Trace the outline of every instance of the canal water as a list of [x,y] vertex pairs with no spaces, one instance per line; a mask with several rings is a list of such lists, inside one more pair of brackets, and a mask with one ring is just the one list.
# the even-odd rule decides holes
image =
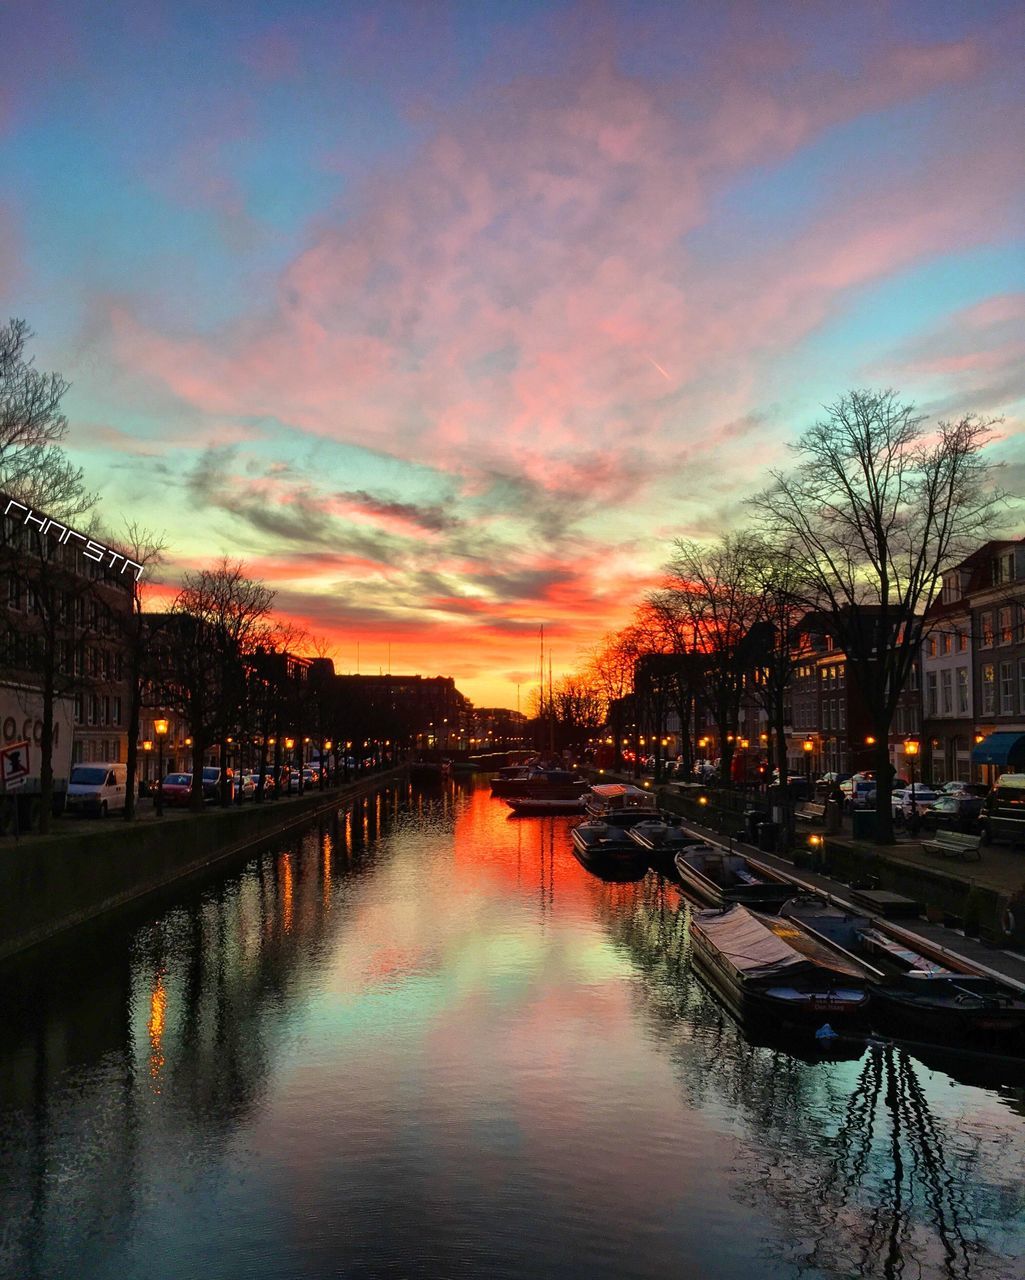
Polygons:
[[452,781],[434,790],[397,786],[265,850],[215,883],[90,942],[0,974],[0,1275],[21,1280],[447,1277],[1000,1277],[1025,1275],[1025,1081],[875,1044],[836,1062],[748,1041],[690,969],[686,902],[654,871],[631,883],[604,883],[574,860],[565,819],[513,819],[482,783]]

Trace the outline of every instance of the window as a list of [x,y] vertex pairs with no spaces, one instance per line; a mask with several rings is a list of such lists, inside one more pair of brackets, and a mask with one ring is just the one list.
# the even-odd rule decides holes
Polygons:
[[21,587],[19,579],[15,576],[11,575],[8,580],[8,607],[15,609],[21,609]]
[[1012,715],[1015,709],[1014,702],[1015,687],[1014,666],[1013,662],[1001,662],[1000,667],[1000,715]]
[[992,561],[992,583],[996,585],[1013,581],[1015,576],[1014,569],[1014,551],[994,557]]
[[841,730],[846,730],[846,703],[844,699],[840,699],[838,703],[838,709],[839,715],[837,727]]
[[89,714],[88,723],[93,726],[97,723],[99,716],[99,700],[97,695],[93,694],[89,696]]
[[[958,683],[958,715],[967,715],[969,711],[969,699],[968,694],[969,688],[967,667],[959,667],[957,671]],[[1023,660],[1023,670],[1022,677],[1025,681],[1025,660]]]
[[74,706],[74,716],[76,724],[82,724],[84,713],[83,702],[83,695],[79,693],[75,695]]
[[941,673],[942,715],[949,716],[953,714],[953,671],[949,668],[945,668]]
[[928,656],[932,658],[936,657],[938,652],[937,641],[937,637],[934,635],[929,635],[927,642],[927,650]]
[[926,679],[927,683],[927,715],[931,718],[936,716],[938,712],[937,700],[937,673],[933,671],[927,673]]
[[1014,628],[1013,623],[1013,609],[1009,607],[1002,607],[999,611],[999,624],[1000,644],[1004,645],[1013,643],[1014,636],[1013,635]]
[[114,656],[114,679],[120,681],[123,677],[123,654],[118,650]]
[[111,707],[111,701],[109,695],[103,695],[103,724],[107,725],[111,723],[110,715]]
[[995,713],[996,699],[995,668],[993,664],[984,664],[982,668],[982,715],[991,716]]
[[968,635],[966,631],[959,630],[957,634],[958,648],[958,652],[967,652],[968,648]]
[[845,665],[841,664],[837,669],[838,675],[838,687],[842,689],[845,687]]
[[952,651],[952,635],[948,632],[944,632],[941,638],[941,650],[944,655],[950,654]]
[[905,718],[903,705],[898,705],[895,712],[894,719],[894,731],[899,737],[905,733],[904,722]]
[[113,715],[112,724],[120,726],[122,722],[122,698],[119,696],[114,696],[112,703]]
[[908,690],[913,693],[917,693],[919,689],[919,668],[917,663],[911,666],[908,679]]
[[981,614],[980,623],[981,636],[980,647],[987,648],[993,647],[994,641],[993,616],[992,612],[986,612]]

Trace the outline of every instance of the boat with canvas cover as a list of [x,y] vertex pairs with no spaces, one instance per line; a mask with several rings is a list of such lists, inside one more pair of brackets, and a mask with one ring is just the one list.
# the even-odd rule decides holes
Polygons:
[[678,876],[685,890],[703,902],[720,910],[734,902],[775,912],[793,893],[793,885],[776,878],[767,868],[754,867],[744,855],[691,838],[690,842],[675,852],[673,860]]
[[725,911],[698,911],[691,916],[690,931],[696,961],[732,1009],[742,1018],[769,1018],[775,1025],[820,1026],[826,1022],[840,1030],[865,1022],[869,1003],[866,973],[824,946],[806,945],[812,941],[790,922],[760,915],[737,903]]
[[656,818],[658,814],[656,798],[651,791],[621,783],[595,784],[587,792],[584,798],[585,809],[590,817],[620,828],[625,828],[639,822]]

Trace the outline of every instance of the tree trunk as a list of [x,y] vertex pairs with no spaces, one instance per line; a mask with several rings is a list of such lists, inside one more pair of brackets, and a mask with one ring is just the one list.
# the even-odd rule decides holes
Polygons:
[[[47,646],[43,666],[43,723],[41,744],[39,833],[44,835],[49,832],[53,801],[53,729],[55,690],[55,676],[54,657],[51,646]],[[15,794],[14,804],[19,800]]]
[[123,817],[125,821],[132,821],[135,817],[136,812],[138,753],[138,741],[140,734],[141,706],[141,689],[137,662],[138,652],[134,637],[130,666],[129,720],[128,725],[126,796]]
[[202,780],[205,745],[194,737],[193,741],[192,764],[192,779],[190,801],[190,807],[194,810],[201,810],[203,806],[203,791]]
[[876,843],[888,845],[894,843],[894,832],[891,797],[894,772],[889,760],[888,740],[889,730],[889,716],[879,715],[874,718],[874,733],[876,740],[874,752],[876,780]]

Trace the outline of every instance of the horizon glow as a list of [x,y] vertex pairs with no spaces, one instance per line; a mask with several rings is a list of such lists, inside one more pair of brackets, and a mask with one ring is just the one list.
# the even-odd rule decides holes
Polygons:
[[537,635],[542,624],[557,674],[579,665],[585,649],[628,621],[679,537],[708,537],[744,521],[743,500],[827,404],[852,386],[893,386],[931,417],[1002,417],[992,449],[1010,492],[1025,492],[1025,163],[1025,15],[1015,3],[910,2],[899,6],[776,4],[346,4],[265,0],[236,11],[192,3],[13,0],[0,15],[0,304],[33,326],[36,363],[70,378],[68,447],[116,535],[118,512],[166,534],[171,558],[156,596],[172,594],[180,574],[230,554],[276,591],[275,609],[330,640],[340,670],[391,671],[450,676],[478,705],[514,706],[537,679]]

